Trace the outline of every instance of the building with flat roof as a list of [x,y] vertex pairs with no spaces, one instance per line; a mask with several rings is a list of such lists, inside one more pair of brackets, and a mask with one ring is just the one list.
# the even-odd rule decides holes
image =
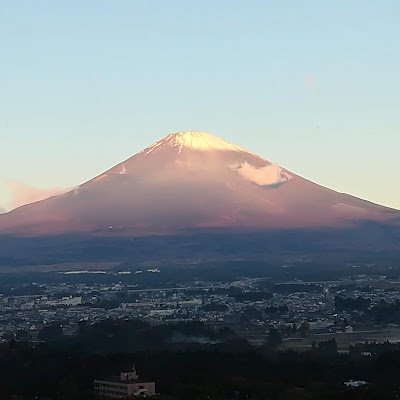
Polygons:
[[133,367],[132,371],[125,372],[121,372],[119,376],[114,377],[104,380],[94,380],[94,389],[95,393],[112,398],[120,398],[137,396],[138,397],[149,397],[155,395],[155,382],[145,382],[140,380],[135,368]]

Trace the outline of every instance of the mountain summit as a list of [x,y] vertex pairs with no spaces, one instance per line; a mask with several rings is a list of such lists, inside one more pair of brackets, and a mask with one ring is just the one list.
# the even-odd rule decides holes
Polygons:
[[29,236],[77,233],[127,236],[165,235],[221,228],[225,231],[243,231],[279,229],[351,227],[366,221],[389,223],[399,218],[399,212],[341,193],[336,192],[311,182],[243,148],[205,132],[190,131],[171,134],[107,171],[67,193],[24,206],[0,216],[0,233]]
[[163,147],[167,146],[174,147],[178,147],[180,152],[183,148],[188,149],[202,151],[211,151],[216,150],[225,151],[248,152],[247,150],[224,140],[207,132],[193,131],[188,131],[186,132],[180,132],[168,135],[168,136],[152,145],[143,151],[147,154],[149,154],[160,146]]

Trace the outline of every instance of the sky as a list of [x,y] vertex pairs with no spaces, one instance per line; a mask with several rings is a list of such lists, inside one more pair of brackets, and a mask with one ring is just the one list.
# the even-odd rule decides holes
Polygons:
[[250,149],[263,157],[322,185],[388,206],[400,209],[400,51],[400,2],[396,0],[285,1],[251,0],[188,1],[166,0],[0,1],[0,210],[9,209],[23,203],[73,187],[95,176],[172,132],[188,130],[208,131]]

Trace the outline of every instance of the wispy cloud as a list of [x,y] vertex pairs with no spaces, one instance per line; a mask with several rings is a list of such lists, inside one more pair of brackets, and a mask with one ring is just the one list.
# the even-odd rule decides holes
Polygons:
[[233,166],[242,177],[259,185],[264,186],[271,186],[278,185],[287,181],[291,179],[291,176],[284,171],[281,167],[275,164],[270,164],[266,166],[258,168],[246,162]]
[[49,197],[67,192],[70,188],[40,188],[27,185],[20,181],[17,180],[7,181],[6,186],[9,193],[9,200],[6,205],[7,209],[10,210],[14,209],[23,205],[31,203],[48,198]]

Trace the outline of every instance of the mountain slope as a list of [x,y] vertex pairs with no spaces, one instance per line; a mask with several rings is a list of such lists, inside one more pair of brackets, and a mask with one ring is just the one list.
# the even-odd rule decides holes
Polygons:
[[399,212],[344,194],[333,191],[311,182],[261,158],[254,153],[204,132],[182,132],[170,135],[102,174],[67,193],[25,206],[0,216],[0,233],[26,236],[80,233],[100,235],[131,235],[135,236],[184,233],[190,230],[218,229],[238,231],[278,229],[321,228],[348,228],[367,221],[394,224],[398,224]]

